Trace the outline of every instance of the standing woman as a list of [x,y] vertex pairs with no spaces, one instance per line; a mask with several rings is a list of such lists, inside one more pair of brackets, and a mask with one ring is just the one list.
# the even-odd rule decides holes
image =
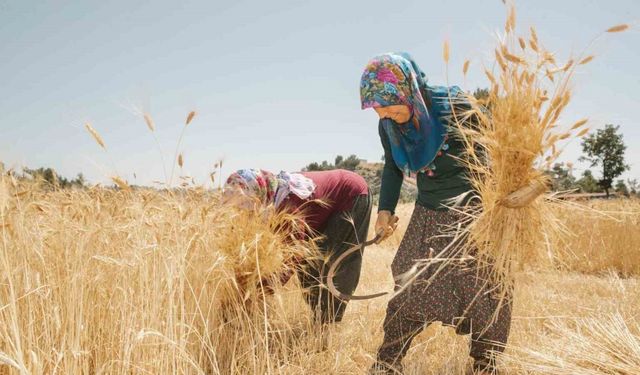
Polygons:
[[[416,175],[419,193],[409,225],[391,266],[397,289],[403,286],[400,280],[419,262],[437,257],[444,258],[456,257],[457,250],[448,246],[454,238],[441,230],[460,221],[461,215],[446,206],[452,199],[458,197],[458,203],[466,204],[472,187],[466,175],[467,169],[457,161],[465,149],[461,141],[456,137],[454,124],[449,122],[452,115],[451,104],[463,101],[462,91],[457,87],[444,87],[428,86],[424,74],[407,53],[390,53],[375,57],[368,64],[362,76],[360,86],[362,109],[373,108],[380,117],[378,130],[384,151],[385,162],[382,177],[378,216],[375,227],[377,233],[389,233],[391,219],[397,204],[404,175]],[[446,325],[455,326],[457,334],[471,334],[470,354],[474,361],[474,371],[485,375],[495,371],[494,352],[501,352],[508,338],[511,319],[511,302],[506,300],[493,320],[500,303],[492,292],[493,287],[474,262],[467,261],[462,267],[452,262],[445,264],[434,262],[407,288],[389,301],[384,326],[384,340],[379,350],[372,373],[402,374],[402,361],[414,337],[432,322],[439,321]]]
[[[321,323],[338,322],[342,320],[347,303],[334,296],[324,287],[330,264],[345,251],[355,244],[365,241],[368,233],[372,204],[367,182],[356,173],[345,170],[294,173],[280,172],[278,176],[266,171],[250,169],[241,169],[231,175],[225,185],[225,194],[237,192],[256,198],[263,204],[273,204],[277,210],[286,210],[300,214],[311,232],[302,235],[322,236],[319,246],[323,259],[317,260],[303,260],[298,276],[305,291],[305,299],[313,311],[315,319]],[[337,289],[346,294],[353,294],[359,281],[362,259],[361,252],[356,252],[345,259],[334,278]],[[291,275],[284,277],[281,281],[286,282]]]

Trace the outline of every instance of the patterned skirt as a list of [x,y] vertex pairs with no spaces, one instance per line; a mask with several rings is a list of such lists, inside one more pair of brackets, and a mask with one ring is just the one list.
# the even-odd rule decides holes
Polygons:
[[503,350],[509,334],[511,315],[511,298],[501,302],[493,285],[488,280],[486,270],[479,269],[474,260],[460,258],[460,247],[452,243],[454,237],[450,230],[462,219],[462,215],[453,211],[436,211],[417,205],[408,228],[391,266],[397,289],[405,288],[389,301],[385,323],[385,338],[378,354],[378,362],[398,364],[408,349],[413,338],[430,323],[439,321],[446,325],[454,326],[458,334],[471,334],[471,355],[475,360],[475,367],[492,370],[494,365],[491,352]]

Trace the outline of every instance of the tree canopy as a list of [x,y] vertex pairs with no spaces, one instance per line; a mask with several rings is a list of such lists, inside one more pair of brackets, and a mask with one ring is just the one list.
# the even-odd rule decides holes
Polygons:
[[585,160],[591,163],[591,167],[600,167],[602,176],[598,183],[605,191],[609,196],[609,191],[612,187],[612,182],[630,167],[625,162],[624,156],[626,147],[623,141],[623,137],[619,130],[619,126],[615,126],[611,124],[607,124],[604,129],[599,129],[584,139],[582,143],[582,148],[585,155],[580,160]]

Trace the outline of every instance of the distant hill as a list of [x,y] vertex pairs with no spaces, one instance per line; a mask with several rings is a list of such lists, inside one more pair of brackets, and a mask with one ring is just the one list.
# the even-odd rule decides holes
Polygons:
[[[355,172],[362,176],[367,182],[373,195],[375,196],[375,200],[376,204],[379,195],[381,183],[381,177],[383,166],[383,162],[373,162],[361,161],[355,169]],[[401,190],[400,201],[403,203],[408,203],[416,201],[417,191],[417,187],[415,178],[411,178],[405,177]]]
[[[344,169],[354,171],[363,177],[367,182],[374,197],[374,202],[377,203],[380,190],[381,177],[383,166],[383,162],[369,162],[363,159],[359,159],[356,155],[351,155],[345,159],[342,155],[338,155],[335,159],[334,163],[330,163],[325,160],[319,163],[315,162],[309,164],[302,170],[309,171],[316,171],[340,169]],[[400,202],[407,203],[415,201],[417,194],[417,188],[415,178],[405,178],[401,189]]]

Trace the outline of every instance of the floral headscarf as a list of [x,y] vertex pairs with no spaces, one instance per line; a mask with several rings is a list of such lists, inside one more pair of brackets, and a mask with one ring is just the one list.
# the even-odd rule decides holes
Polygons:
[[265,204],[273,203],[276,208],[280,206],[291,192],[302,199],[306,199],[311,196],[316,187],[312,180],[299,173],[290,173],[282,171],[277,175],[264,170],[244,169],[240,169],[229,176],[226,182],[225,186],[235,186],[240,188],[244,191],[257,197]]
[[230,175],[225,183],[225,187],[237,187],[241,189],[245,192],[258,198],[261,202],[266,203],[273,201],[278,187],[278,183],[276,177],[271,173],[263,170],[247,169],[240,169]]
[[[360,89],[362,109],[395,105],[407,105],[412,113],[407,126],[398,126],[392,119],[383,119],[381,123],[390,140],[393,158],[399,168],[405,173],[410,174],[430,170],[433,161],[443,146],[447,135],[447,129],[443,121],[445,116],[450,115],[451,111],[449,95],[453,96],[462,91],[456,87],[428,87],[424,74],[408,53],[387,53],[373,58],[367,65],[361,78]],[[427,107],[425,98],[430,101],[431,107]],[[430,97],[423,98],[423,92]]]

